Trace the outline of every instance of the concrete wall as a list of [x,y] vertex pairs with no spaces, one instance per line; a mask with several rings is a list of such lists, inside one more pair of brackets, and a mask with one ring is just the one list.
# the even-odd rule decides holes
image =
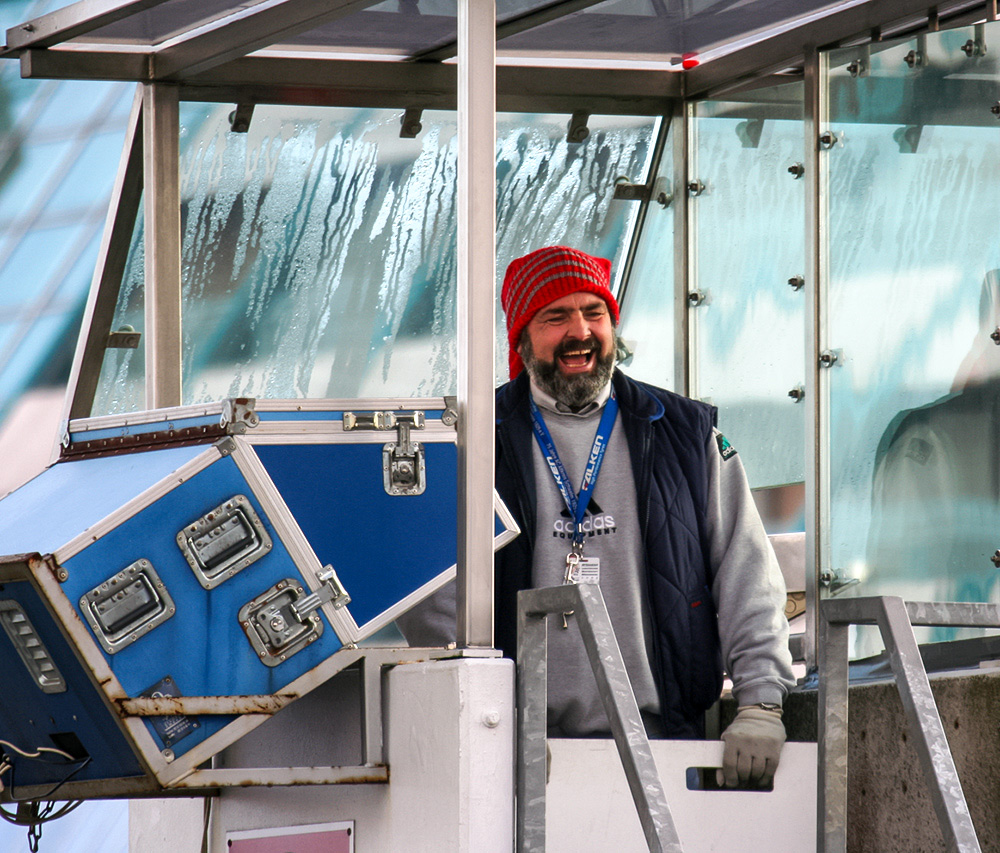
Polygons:
[[[892,682],[851,686],[849,700],[848,850],[852,853],[942,853],[946,849],[907,726],[897,688]],[[931,677],[931,684],[983,853],[1000,853],[1000,672],[987,671]],[[786,706],[786,724],[790,739],[816,740],[816,692],[790,696]]]

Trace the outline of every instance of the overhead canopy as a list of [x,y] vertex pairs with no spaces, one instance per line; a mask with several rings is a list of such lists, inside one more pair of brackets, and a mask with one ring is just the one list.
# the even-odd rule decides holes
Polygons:
[[[229,62],[247,56],[289,59],[362,59],[407,62],[413,75],[413,63],[436,64],[456,56],[456,0],[186,0],[83,0],[7,30],[4,56],[22,56],[24,76],[176,81],[206,85],[233,80]],[[498,62],[502,65],[539,65],[655,72],[686,72],[685,93],[701,94],[716,86],[750,77],[796,70],[806,45],[821,47],[870,36],[873,29],[886,36],[985,15],[983,0],[962,0],[929,8],[925,0],[857,0],[833,3],[809,0],[497,0]],[[681,94],[680,73],[674,81],[642,75],[646,92],[655,87],[662,95]],[[396,88],[420,88],[423,78],[415,77],[408,86],[397,83]]]

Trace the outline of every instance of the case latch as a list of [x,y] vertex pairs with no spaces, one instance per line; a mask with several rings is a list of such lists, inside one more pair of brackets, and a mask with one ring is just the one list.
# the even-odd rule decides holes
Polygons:
[[300,621],[304,621],[308,615],[317,610],[325,604],[331,603],[335,609],[340,609],[350,603],[351,599],[331,566],[327,565],[316,575],[322,586],[317,590],[293,603],[292,610]]
[[420,442],[411,441],[410,429],[422,429],[424,425],[424,412],[415,411],[411,415],[397,416],[397,442],[385,444],[383,448],[383,480],[385,491],[393,496],[422,494],[426,487],[425,455],[423,446]]
[[421,495],[426,487],[425,451],[422,444],[411,440],[411,430],[425,428],[425,412],[417,410],[409,413],[400,413],[385,411],[366,413],[345,412],[343,416],[344,430],[389,430],[396,428],[398,441],[383,445],[383,482],[386,493],[393,496]]
[[338,609],[349,603],[350,599],[331,566],[326,566],[317,576],[322,585],[319,589],[308,594],[298,582],[290,578],[282,580],[243,606],[237,614],[243,630],[262,663],[270,667],[278,665],[322,636],[324,625],[317,610],[328,602]]

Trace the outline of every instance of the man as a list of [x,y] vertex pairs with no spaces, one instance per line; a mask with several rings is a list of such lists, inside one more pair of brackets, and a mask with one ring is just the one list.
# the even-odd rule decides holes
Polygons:
[[[496,556],[496,644],[510,658],[516,655],[516,595],[520,589],[583,581],[600,585],[647,730],[653,736],[685,738],[703,737],[703,714],[720,696],[724,659],[740,711],[725,735],[725,784],[769,784],[785,738],[780,706],[792,679],[781,574],[755,510],[738,454],[714,428],[715,408],[632,380],[615,369],[617,304],[609,289],[610,261],[555,245],[539,249],[509,264],[501,296],[507,322],[511,381],[496,392],[496,486],[523,533]],[[610,729],[573,616],[565,615],[560,629],[549,631],[549,733],[553,736],[603,735]],[[408,637],[416,621],[442,626],[454,624],[453,596],[439,598],[401,624]]]

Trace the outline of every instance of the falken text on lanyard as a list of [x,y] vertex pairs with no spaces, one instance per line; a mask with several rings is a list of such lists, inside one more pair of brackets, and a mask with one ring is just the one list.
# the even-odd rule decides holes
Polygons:
[[613,388],[599,422],[579,492],[575,492],[541,413],[533,399],[529,396],[530,409],[535,437],[574,523],[574,530],[571,550],[567,556],[564,584],[571,582],[584,550],[584,537],[583,520],[597,481],[609,439],[616,420],[618,406]]

